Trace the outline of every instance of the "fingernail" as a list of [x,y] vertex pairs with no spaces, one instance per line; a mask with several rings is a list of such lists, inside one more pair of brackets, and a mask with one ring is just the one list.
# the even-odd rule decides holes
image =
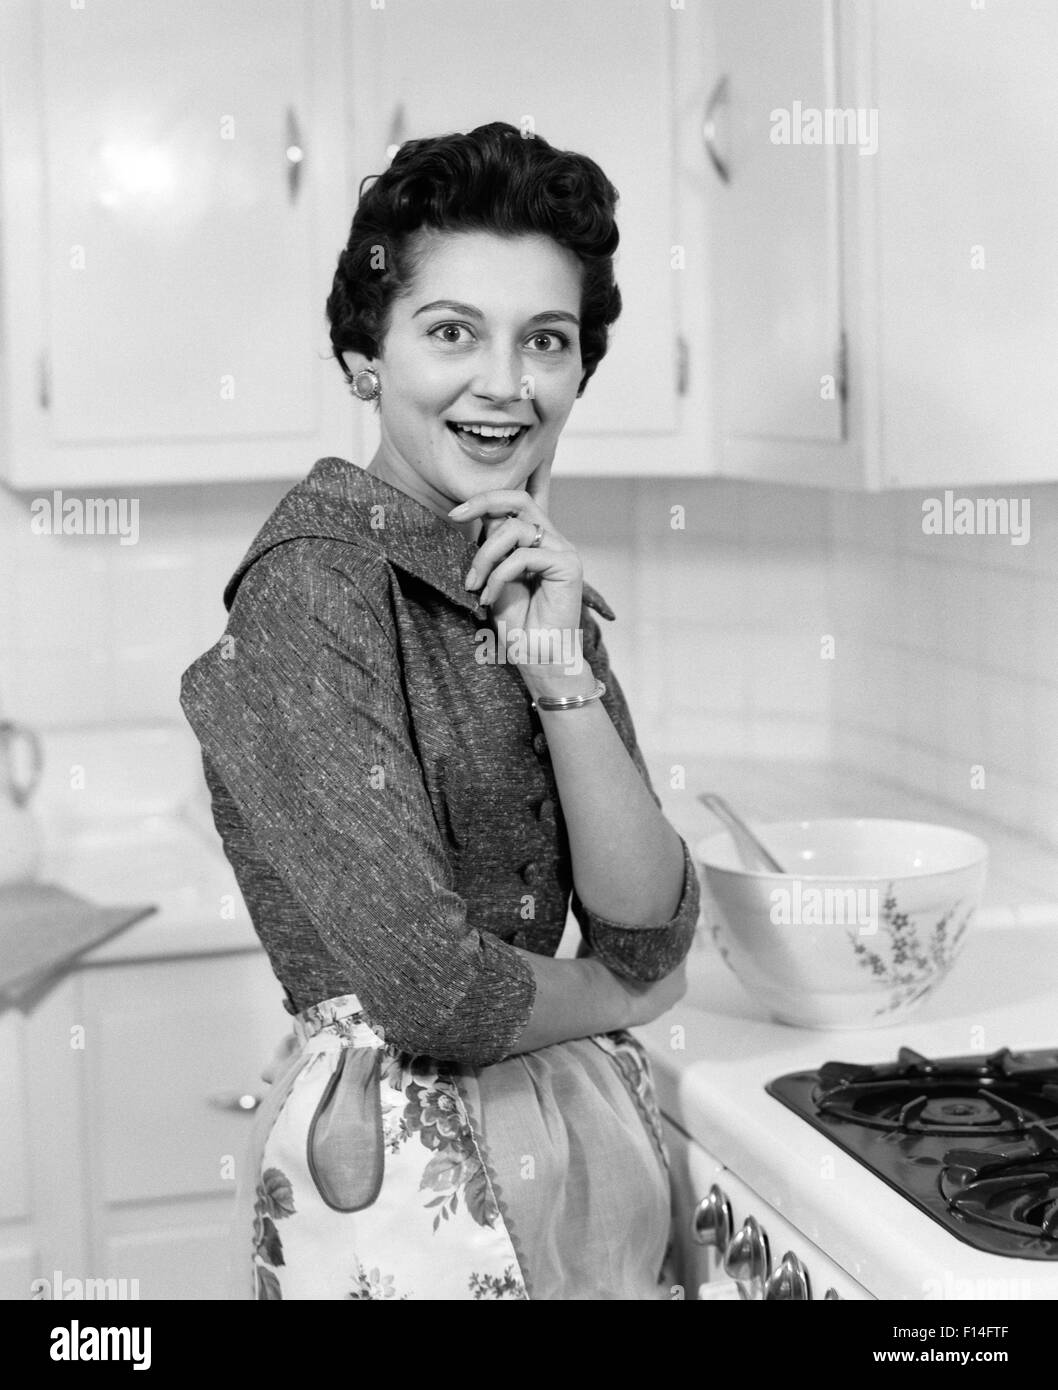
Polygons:
[[469,503],[465,502],[451,509],[448,514],[449,516],[456,515],[461,515],[467,511]]
[[467,575],[465,581],[465,587],[469,589],[475,587],[477,582],[477,571],[472,566]]

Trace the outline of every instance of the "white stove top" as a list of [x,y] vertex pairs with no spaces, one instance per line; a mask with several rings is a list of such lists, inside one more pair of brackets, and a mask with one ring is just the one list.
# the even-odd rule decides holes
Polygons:
[[893,1060],[902,1045],[928,1056],[958,1056],[998,1051],[1058,1048],[1058,918],[1048,926],[973,927],[953,971],[918,1013],[898,1025],[856,1032],[811,1031],[774,1023],[748,996],[707,941],[693,950],[688,966],[689,994],[670,1014],[636,1032],[649,1049],[662,1111],[875,1297],[887,1299],[972,1298],[1058,1298],[1058,1263],[993,1256],[962,1242],[764,1090],[765,1083],[787,1072],[816,1069],[827,1060],[873,1063]]

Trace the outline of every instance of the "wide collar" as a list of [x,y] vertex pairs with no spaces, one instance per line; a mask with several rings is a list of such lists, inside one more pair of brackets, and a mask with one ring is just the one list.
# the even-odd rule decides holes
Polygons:
[[[488,612],[463,585],[478,548],[455,527],[415,499],[358,466],[334,456],[318,459],[309,474],[283,497],[257,535],[224,590],[224,605],[229,612],[242,579],[254,562],[277,545],[296,538],[319,537],[345,540],[427,583],[482,621]],[[604,598],[585,581],[582,587],[583,602],[611,621],[616,616]]]

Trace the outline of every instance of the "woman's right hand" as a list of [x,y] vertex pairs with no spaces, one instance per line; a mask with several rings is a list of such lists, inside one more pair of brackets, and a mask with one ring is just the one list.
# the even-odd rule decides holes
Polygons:
[[686,964],[685,960],[674,970],[655,982],[644,982],[617,977],[628,998],[630,1014],[628,1026],[633,1027],[649,1023],[665,1014],[685,996],[687,989]]

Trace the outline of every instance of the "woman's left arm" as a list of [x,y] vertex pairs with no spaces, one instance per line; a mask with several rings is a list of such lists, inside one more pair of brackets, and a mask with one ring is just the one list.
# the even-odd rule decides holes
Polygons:
[[[684,844],[662,812],[649,784],[633,733],[630,751],[601,699],[585,705],[556,711],[538,706],[569,836],[575,889],[582,904],[597,916],[649,928],[669,923],[684,897]],[[534,673],[523,667],[523,679],[533,698],[591,693],[596,676],[607,686],[606,703],[625,714],[627,707],[599,640],[586,640],[583,679]],[[586,614],[586,624],[598,631],[596,621]]]

